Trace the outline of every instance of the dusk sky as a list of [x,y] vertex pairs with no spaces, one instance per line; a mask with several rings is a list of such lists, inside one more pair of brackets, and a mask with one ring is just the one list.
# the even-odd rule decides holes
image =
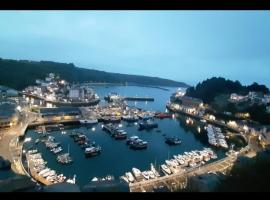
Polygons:
[[111,72],[155,76],[185,82],[192,85],[207,78],[214,76],[220,76],[234,80],[239,80],[244,84],[249,84],[255,81],[270,87],[270,11],[264,11],[0,11],[0,57],[12,59],[46,60],[73,63],[80,67],[96,69]]

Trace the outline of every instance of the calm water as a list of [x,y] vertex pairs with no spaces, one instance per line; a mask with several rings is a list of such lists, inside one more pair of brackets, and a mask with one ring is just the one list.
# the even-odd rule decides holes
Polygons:
[[[33,146],[43,153],[43,158],[48,162],[47,166],[55,170],[59,173],[62,173],[71,178],[76,174],[77,178],[77,183],[82,186],[88,183],[94,176],[103,177],[109,174],[114,175],[116,178],[131,170],[133,166],[145,171],[150,168],[150,163],[162,164],[167,159],[177,154],[192,150],[201,150],[204,146],[208,146],[204,136],[198,136],[198,133],[181,124],[184,122],[176,119],[164,119],[162,120],[154,119],[159,125],[158,129],[154,129],[150,131],[138,131],[138,126],[133,123],[129,124],[122,121],[122,128],[126,130],[129,137],[133,135],[137,135],[142,139],[148,141],[148,149],[137,151],[132,150],[126,145],[125,141],[119,141],[115,140],[102,130],[100,123],[96,125],[92,127],[72,127],[66,130],[67,134],[62,135],[60,131],[51,132],[57,142],[60,142],[65,152],[69,151],[74,161],[71,165],[61,165],[56,162],[56,156],[45,147],[45,144],[41,143]],[[156,98],[154,102],[137,102],[137,106],[145,109],[152,110],[164,111],[166,102],[168,101],[171,94],[177,88],[172,88],[168,91],[158,89],[132,86],[117,86],[113,87],[95,87],[96,91],[102,98],[110,92],[116,92],[122,95],[129,96],[147,96]],[[99,156],[85,159],[83,150],[67,135],[73,130],[77,130],[84,133],[92,141],[94,141],[102,147],[102,152]],[[182,141],[182,145],[172,146],[167,145],[164,141],[164,134],[174,136],[180,137]],[[25,144],[25,148],[29,147],[40,135],[33,130],[29,130],[27,135],[33,138],[32,142]],[[217,153],[219,157],[223,157],[224,152],[220,150]],[[134,105],[134,102],[130,102],[130,105]]]

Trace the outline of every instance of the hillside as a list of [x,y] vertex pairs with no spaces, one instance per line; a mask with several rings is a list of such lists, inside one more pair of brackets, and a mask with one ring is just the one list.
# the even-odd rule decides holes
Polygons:
[[35,84],[35,79],[44,79],[47,74],[51,72],[70,82],[96,82],[119,83],[130,83],[144,85],[158,86],[179,87],[190,87],[185,83],[156,77],[152,77],[136,75],[131,75],[116,73],[110,73],[108,72],[90,69],[80,68],[71,63],[60,63],[48,61],[41,61],[39,62],[35,61],[19,60],[1,59],[0,57],[0,85],[4,85],[16,89],[20,90],[26,87],[26,86]]
[[235,81],[227,80],[223,78],[219,77],[214,77],[206,80],[201,83],[198,83],[195,87],[191,87],[187,89],[186,94],[188,96],[194,97],[202,99],[205,103],[211,103],[218,95],[223,94],[240,93],[238,94],[246,95],[249,91],[253,91],[265,93],[269,93],[269,89],[264,85],[260,85],[256,83],[251,84],[253,85],[247,86],[243,86],[239,81]]

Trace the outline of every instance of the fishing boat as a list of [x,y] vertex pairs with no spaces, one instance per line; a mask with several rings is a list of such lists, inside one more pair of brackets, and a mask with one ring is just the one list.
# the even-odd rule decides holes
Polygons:
[[130,143],[130,148],[135,150],[139,150],[146,149],[148,145],[148,142],[138,139],[137,140]]
[[81,119],[83,120],[79,120],[80,124],[84,125],[93,124],[97,124],[98,122],[98,120],[96,119]]
[[139,118],[138,117],[134,115],[135,116],[131,115],[124,115],[126,116],[122,116],[122,120],[128,122],[135,122],[139,120]]
[[153,122],[149,120],[145,120],[147,121],[140,122],[139,125],[139,130],[147,129],[151,129],[159,127],[158,126],[158,124]]
[[85,148],[85,157],[92,157],[100,154],[101,152],[101,147],[100,146],[96,147],[92,147],[94,146],[87,148]]
[[161,119],[168,118],[172,118],[172,115],[168,113],[156,113],[155,117]]
[[170,145],[176,145],[181,144],[181,142],[180,138],[178,138],[174,136],[175,137],[165,137],[165,143],[166,143]]
[[134,135],[135,136],[131,136],[128,140],[127,138],[126,144],[128,145],[132,142],[137,140],[140,138],[138,136]]
[[112,135],[114,138],[119,140],[126,139],[127,138],[127,134],[124,130],[120,129],[115,129]]

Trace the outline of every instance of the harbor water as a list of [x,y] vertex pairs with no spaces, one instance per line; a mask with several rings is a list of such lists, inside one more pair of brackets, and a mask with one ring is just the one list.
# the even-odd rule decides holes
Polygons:
[[[35,140],[38,138],[42,139],[40,134],[32,130],[28,130],[26,137],[32,137],[31,141],[24,144],[24,149],[33,148],[42,153],[42,156],[47,163],[48,167],[54,170],[59,174],[64,174],[68,178],[72,178],[76,173],[76,182],[80,187],[89,183],[93,177],[104,177],[108,175],[113,175],[116,179],[123,175],[134,167],[138,168],[142,171],[150,169],[150,163],[156,164],[157,167],[164,163],[167,158],[172,159],[173,155],[182,154],[187,151],[197,150],[201,150],[205,147],[211,147],[207,142],[207,136],[200,134],[187,126],[179,119],[175,118],[173,119],[155,119],[155,122],[158,123],[158,128],[150,130],[145,130],[139,131],[136,123],[121,122],[120,127],[126,131],[129,137],[135,135],[148,142],[148,149],[140,150],[134,150],[130,149],[125,140],[116,140],[107,133],[102,130],[101,123],[91,126],[72,126],[65,129],[66,134],[62,134],[62,131],[56,131],[50,132],[51,136],[55,137],[55,142],[60,142],[64,152],[69,152],[74,162],[67,165],[62,165],[56,161],[56,155],[49,151],[42,142],[35,144]],[[169,88],[169,91],[153,88],[130,86],[113,86],[107,87],[101,86],[97,86],[93,88],[98,94],[102,98],[110,92],[116,92],[121,95],[126,96],[146,96],[155,98],[155,102],[129,102],[129,105],[139,107],[148,110],[164,112],[166,103],[169,99],[171,94],[176,91],[176,88]],[[86,158],[84,152],[79,145],[75,143],[69,135],[73,131],[85,134],[89,139],[102,147],[102,153],[96,157]],[[165,143],[165,136],[176,136],[180,138],[182,142],[180,145],[170,146]],[[225,150],[216,150],[219,159],[225,156]]]

